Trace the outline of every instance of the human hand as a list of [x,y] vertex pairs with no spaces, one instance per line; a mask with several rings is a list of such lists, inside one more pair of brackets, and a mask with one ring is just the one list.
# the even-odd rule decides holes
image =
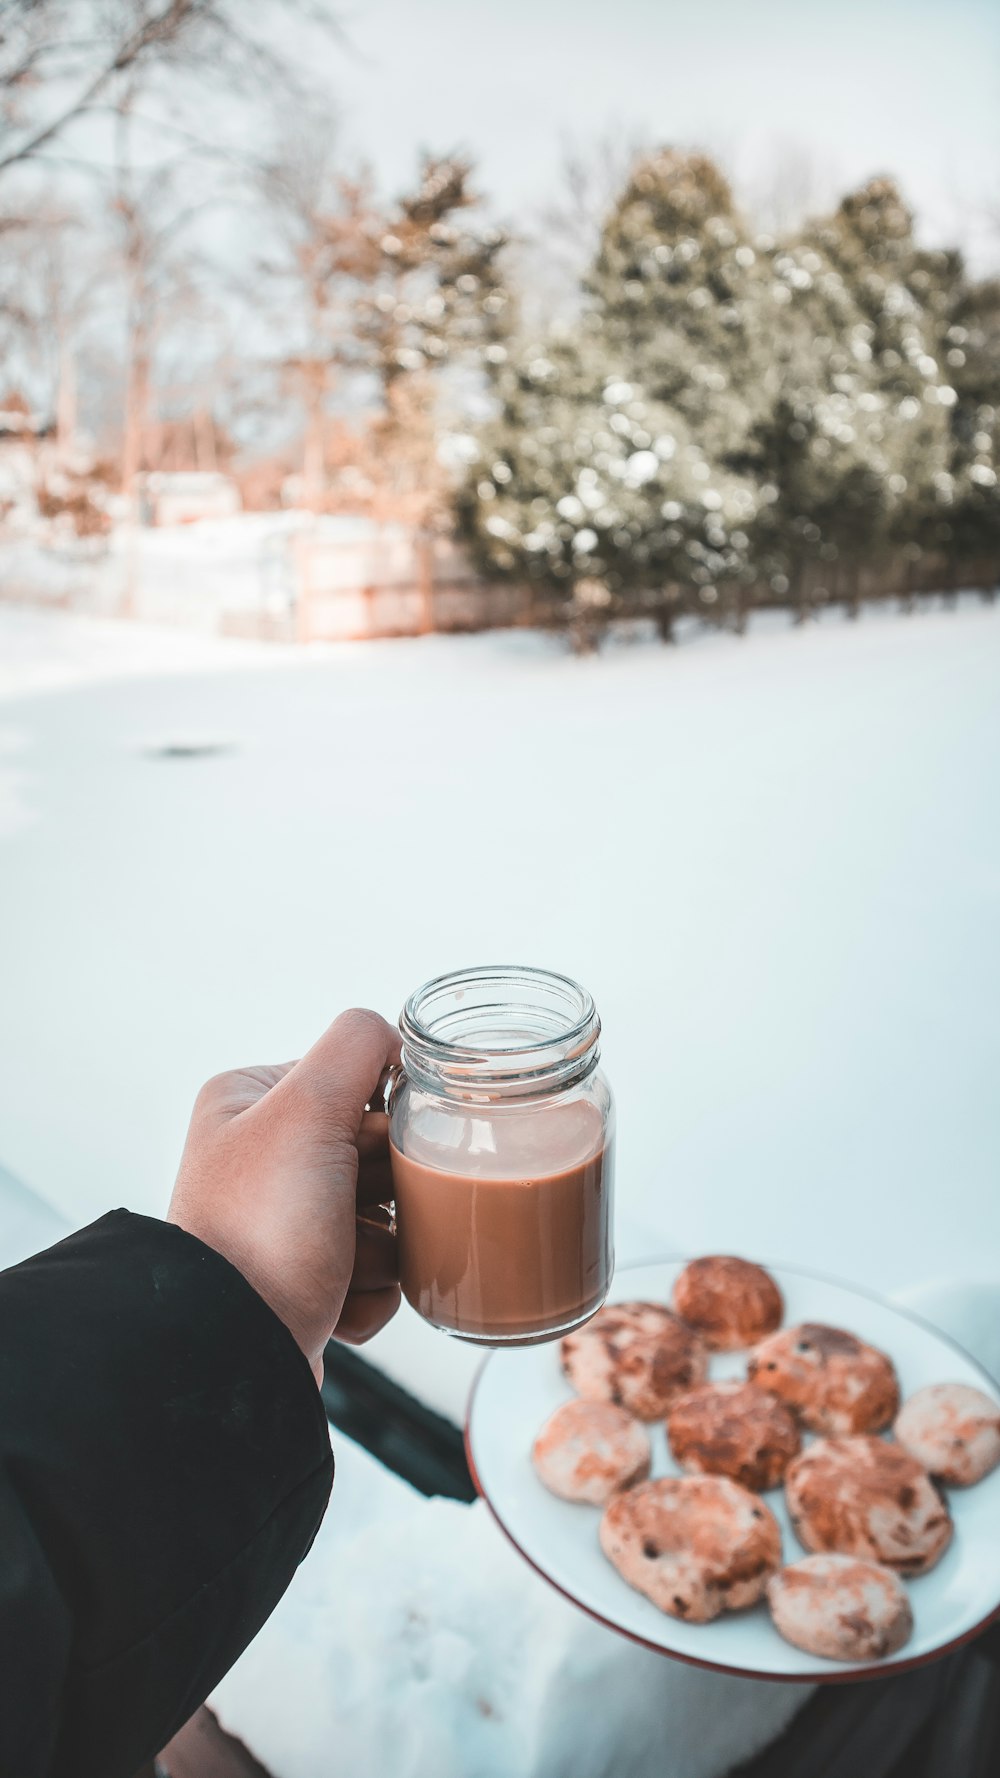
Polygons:
[[399,1058],[399,1034],[375,1012],[356,1009],[342,1013],[299,1062],[242,1069],[212,1077],[198,1094],[167,1218],[214,1248],[238,1268],[291,1331],[321,1384],[323,1349],[331,1335],[354,1344],[368,1339],[390,1320],[400,1302],[394,1238],[374,1207],[392,1197],[386,1115],[365,1110],[384,1067]]

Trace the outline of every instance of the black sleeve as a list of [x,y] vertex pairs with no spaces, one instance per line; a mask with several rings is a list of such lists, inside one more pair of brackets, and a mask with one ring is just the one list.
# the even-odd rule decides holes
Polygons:
[[130,1778],[193,1713],[271,1613],[313,1540],[329,1498],[333,1467],[324,1412],[308,1363],[287,1329],[233,1266],[180,1228],[119,1210],[0,1276],[0,1778]]

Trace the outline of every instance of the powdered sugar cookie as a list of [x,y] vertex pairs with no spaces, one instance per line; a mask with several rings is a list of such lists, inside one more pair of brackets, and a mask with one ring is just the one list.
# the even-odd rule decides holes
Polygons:
[[570,1501],[603,1505],[618,1491],[648,1477],[651,1461],[650,1439],[644,1427],[620,1408],[606,1402],[575,1400],[563,1403],[551,1416],[534,1441],[531,1460],[540,1479],[551,1492]]
[[746,1608],[759,1600],[781,1560],[781,1535],[776,1519],[761,1500],[725,1477],[690,1476],[645,1482],[612,1499],[599,1526],[601,1548],[628,1584],[649,1598],[660,1610],[690,1622],[707,1622],[726,1611]]
[[755,1345],[780,1325],[784,1308],[781,1292],[770,1274],[759,1265],[734,1256],[707,1256],[690,1261],[677,1277],[672,1296],[673,1306],[682,1317],[699,1330],[709,1347],[716,1350],[736,1350]]
[[791,1460],[799,1453],[801,1440],[793,1413],[773,1396],[751,1384],[733,1381],[705,1384],[678,1399],[669,1412],[667,1427],[669,1446],[680,1467],[689,1472],[727,1475],[747,1489],[759,1491],[779,1485]]
[[791,1464],[785,1483],[787,1507],[798,1537],[807,1549],[818,1552],[833,1551],[883,1563],[904,1575],[923,1574],[935,1564],[951,1541],[953,1529],[947,1503],[917,1461],[899,1446],[872,1436],[819,1440]]
[[768,1581],[767,1600],[775,1627],[788,1642],[809,1653],[832,1660],[853,1661],[877,1660],[894,1653],[906,1643],[913,1629],[913,1616],[906,1590],[898,1576],[884,1565],[834,1553],[811,1555],[785,1568]]
[[794,1408],[808,1429],[836,1436],[878,1431],[892,1422],[899,1405],[898,1381],[890,1358],[845,1330],[816,1323],[804,1323],[775,1333],[756,1347],[748,1360],[748,1378]]
[[658,1304],[635,1302],[606,1305],[582,1328],[564,1337],[560,1345],[563,1370],[577,1393],[589,1400],[608,1400],[647,1421],[661,1418],[676,1398],[706,1378],[709,1354],[699,1334],[670,1310]]
[[894,1424],[894,1436],[929,1473],[952,1485],[973,1485],[1000,1464],[1000,1405],[979,1389],[956,1383],[942,1383],[925,1386],[906,1400]]

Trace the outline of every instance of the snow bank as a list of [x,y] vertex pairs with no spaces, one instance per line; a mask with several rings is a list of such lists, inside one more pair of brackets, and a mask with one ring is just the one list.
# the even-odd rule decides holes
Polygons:
[[42,608],[35,605],[14,603],[0,606],[0,702],[18,699],[37,693],[120,680],[241,669],[297,657],[298,651],[276,645],[233,639],[224,640],[175,627],[137,624]]
[[522,1563],[481,1506],[422,1500],[375,1465],[348,1441],[335,1434],[338,1470],[331,1507],[311,1553],[271,1619],[210,1700],[223,1725],[242,1738],[278,1778],[322,1778],[345,1772],[392,1774],[393,1778],[652,1778],[715,1778],[774,1739],[809,1693],[799,1686],[763,1685],[684,1667],[628,1643],[580,1614]]

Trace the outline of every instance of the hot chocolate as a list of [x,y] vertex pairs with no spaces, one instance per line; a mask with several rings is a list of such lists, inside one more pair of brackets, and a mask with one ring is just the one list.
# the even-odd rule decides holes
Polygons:
[[466,1107],[466,1116],[442,1122],[431,1113],[405,1130],[402,1147],[391,1145],[402,1288],[410,1304],[437,1327],[477,1341],[518,1344],[551,1337],[584,1321],[603,1302],[612,1273],[610,1200],[613,1180],[613,1137],[598,1107],[584,1100],[564,1104]]

